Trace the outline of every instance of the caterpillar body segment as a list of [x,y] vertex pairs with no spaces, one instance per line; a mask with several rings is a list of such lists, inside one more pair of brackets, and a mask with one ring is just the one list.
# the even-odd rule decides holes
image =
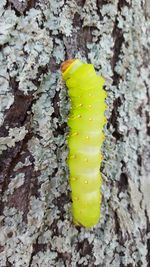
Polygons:
[[69,171],[70,175],[69,179],[71,188],[72,204],[72,213],[75,224],[84,226],[85,227],[91,227],[98,223],[100,216],[101,193],[100,190],[102,181],[100,171],[100,165],[102,160],[102,156],[100,150],[104,140],[103,128],[106,122],[106,119],[104,115],[106,108],[105,97],[106,99],[106,93],[103,89],[104,79],[96,74],[95,70],[92,64],[85,64],[77,59],[72,59],[64,62],[61,67],[63,77],[68,88],[68,92],[71,102],[71,109],[68,120],[68,125],[70,128],[70,133],[68,139],[69,153],[67,162],[68,162]]

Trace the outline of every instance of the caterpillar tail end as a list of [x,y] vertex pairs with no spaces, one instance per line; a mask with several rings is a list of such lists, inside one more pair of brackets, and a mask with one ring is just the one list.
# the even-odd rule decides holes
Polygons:
[[74,225],[78,227],[79,225],[79,227],[90,228],[95,226],[98,222],[100,218],[98,218],[98,220],[93,223],[89,223],[83,224],[78,221],[74,218],[73,221]]

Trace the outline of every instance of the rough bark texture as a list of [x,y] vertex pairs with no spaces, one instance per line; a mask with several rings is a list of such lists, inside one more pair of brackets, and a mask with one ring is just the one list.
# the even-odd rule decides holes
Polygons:
[[[150,33],[150,5],[148,1],[140,0],[76,0],[71,1],[57,0],[0,0],[0,59],[1,63],[0,74],[1,105],[0,122],[0,153],[1,158],[0,175],[1,200],[0,260],[0,267],[61,267],[65,266],[110,267],[143,267],[150,266],[150,232],[150,206],[149,202],[150,190],[150,153],[149,137],[150,133],[149,116],[149,66],[150,58],[148,37]],[[102,216],[98,225],[91,229],[87,229],[76,227],[71,222],[69,189],[68,182],[68,170],[66,164],[67,151],[66,138],[68,130],[66,124],[69,105],[66,89],[62,81],[60,73],[60,65],[62,61],[71,57],[75,57],[94,64],[98,72],[107,78],[106,89],[108,93],[108,110],[106,114],[108,121],[105,131],[106,139],[103,148],[104,161],[102,170],[103,176],[103,201],[101,209]]]

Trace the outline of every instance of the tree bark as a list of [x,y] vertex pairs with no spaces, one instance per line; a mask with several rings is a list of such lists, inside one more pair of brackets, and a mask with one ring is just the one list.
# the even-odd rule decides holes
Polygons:
[[[86,0],[61,1],[39,0],[0,0],[0,46],[1,50],[0,89],[1,108],[0,119],[0,185],[1,194],[0,207],[1,212],[0,219],[1,223],[0,240],[0,267],[43,267],[64,266],[79,267],[83,266],[92,267],[143,267],[150,266],[150,205],[149,201],[150,193],[150,138],[149,109],[150,105],[149,90],[149,69],[150,55],[148,38],[150,33],[150,6],[148,0]],[[103,180],[101,218],[98,225],[90,229],[73,226],[70,208],[71,203],[66,160],[68,151],[66,139],[68,133],[67,120],[69,109],[69,100],[66,89],[61,77],[60,64],[66,59],[75,57],[93,63],[98,73],[106,78],[107,103],[108,107],[106,114],[107,122],[105,129],[106,138],[103,147],[103,165],[101,169]]]

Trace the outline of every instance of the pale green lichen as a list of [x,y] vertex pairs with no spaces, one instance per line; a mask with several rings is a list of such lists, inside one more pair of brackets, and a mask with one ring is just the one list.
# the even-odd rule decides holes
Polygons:
[[30,156],[29,156],[25,158],[25,162],[21,162],[21,161],[17,163],[14,169],[14,171],[18,171],[19,170],[23,167],[25,166],[29,166],[33,164],[31,163],[30,159]]
[[22,173],[18,173],[20,174],[16,175],[14,179],[13,178],[9,184],[7,193],[9,194],[13,194],[14,190],[18,188],[23,185],[25,180],[24,176],[26,176]]
[[0,104],[1,102],[0,109],[0,127],[3,124],[5,116],[4,114],[10,107],[13,103],[14,101],[14,97],[11,91],[9,84],[9,76],[7,72],[7,66],[5,61],[1,53],[0,55],[0,61],[3,66],[4,67],[0,69]]
[[15,146],[15,143],[20,141],[23,140],[28,131],[28,129],[27,131],[23,125],[22,127],[18,128],[17,127],[13,128],[9,128],[9,135],[5,137],[0,137],[0,155],[4,149],[5,151],[9,146],[10,148]]

